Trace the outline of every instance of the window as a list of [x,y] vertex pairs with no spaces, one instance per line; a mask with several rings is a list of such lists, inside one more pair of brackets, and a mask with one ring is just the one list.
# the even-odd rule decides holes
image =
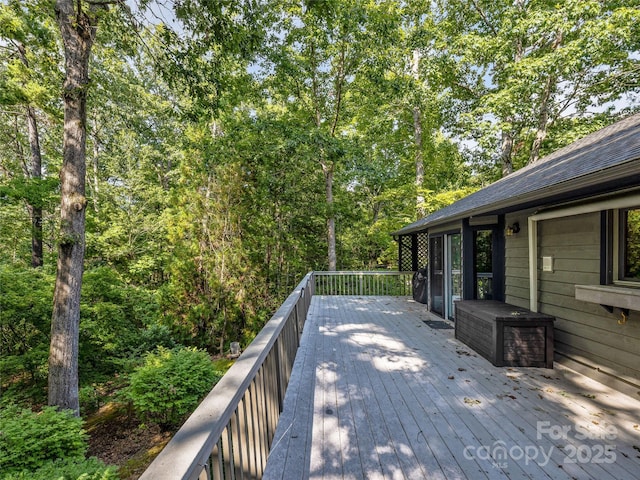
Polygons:
[[618,237],[617,274],[615,278],[622,281],[640,282],[640,207],[619,210],[618,225],[617,231]]
[[474,232],[474,267],[475,289],[475,294],[474,298],[480,300],[493,300],[493,234],[492,230],[479,230]]

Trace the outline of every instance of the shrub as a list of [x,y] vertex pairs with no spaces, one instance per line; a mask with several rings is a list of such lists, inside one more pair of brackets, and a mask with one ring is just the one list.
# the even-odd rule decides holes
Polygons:
[[45,407],[39,414],[27,409],[20,409],[15,406],[5,406],[0,412],[0,472],[7,473],[17,473],[23,471],[34,471],[48,461],[52,461],[60,459],[70,459],[83,460],[88,447],[86,434],[82,428],[82,419],[75,417],[68,411],[59,411],[53,407]]
[[219,379],[223,375],[215,370],[206,351],[182,347],[171,349],[160,347],[154,352],[147,354],[143,365],[136,368],[130,376],[130,384],[122,390],[123,397],[132,404],[134,410],[142,420],[155,422],[165,427],[177,426],[187,413],[191,412]]
[[168,327],[160,324],[155,323],[144,329],[140,330],[137,336],[135,346],[131,347],[131,355],[140,357],[144,354],[154,350],[161,346],[170,349],[175,348],[177,345]]
[[43,401],[41,394],[46,386],[50,325],[55,277],[40,269],[28,268],[17,263],[5,264],[0,259],[0,368],[3,391],[0,395],[5,399],[9,398],[15,402],[27,401],[36,402]]
[[47,462],[35,471],[23,471],[16,473],[11,473],[0,476],[0,480],[118,480],[119,478],[115,467],[104,465],[100,460],[93,458],[88,459],[71,459],[52,461]]

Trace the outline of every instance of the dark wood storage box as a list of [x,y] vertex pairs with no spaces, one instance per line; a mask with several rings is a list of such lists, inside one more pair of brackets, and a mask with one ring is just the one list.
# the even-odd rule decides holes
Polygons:
[[554,317],[504,303],[490,300],[467,300],[455,302],[455,337],[473,349],[496,366],[517,366],[553,368],[553,327]]

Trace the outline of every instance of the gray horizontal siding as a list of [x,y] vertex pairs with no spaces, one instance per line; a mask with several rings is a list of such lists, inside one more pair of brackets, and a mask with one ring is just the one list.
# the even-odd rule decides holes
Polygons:
[[554,259],[554,272],[543,272],[539,268],[539,307],[542,312],[556,317],[555,334],[555,348],[558,353],[571,359],[598,369],[624,381],[640,385],[640,324],[635,311],[625,325],[618,325],[619,314],[610,314],[597,304],[575,300],[575,284],[598,284],[600,277],[600,213],[594,213],[539,222],[538,231],[538,258],[551,255]]
[[505,221],[507,225],[511,225],[515,222],[518,222],[520,226],[520,233],[506,238],[505,245],[505,301],[510,304],[525,308],[529,308],[529,295],[528,242],[527,215],[523,214],[521,215],[507,215]]

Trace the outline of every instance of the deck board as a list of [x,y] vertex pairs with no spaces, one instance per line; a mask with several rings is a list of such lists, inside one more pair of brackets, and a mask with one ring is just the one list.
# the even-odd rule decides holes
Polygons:
[[[431,318],[424,306],[403,297],[315,296],[312,303],[264,477],[268,479],[520,479],[639,479],[640,471],[640,402],[558,364],[553,370],[537,368],[496,367],[454,338],[452,330],[434,330],[422,322]],[[579,436],[578,428],[589,436]]]

